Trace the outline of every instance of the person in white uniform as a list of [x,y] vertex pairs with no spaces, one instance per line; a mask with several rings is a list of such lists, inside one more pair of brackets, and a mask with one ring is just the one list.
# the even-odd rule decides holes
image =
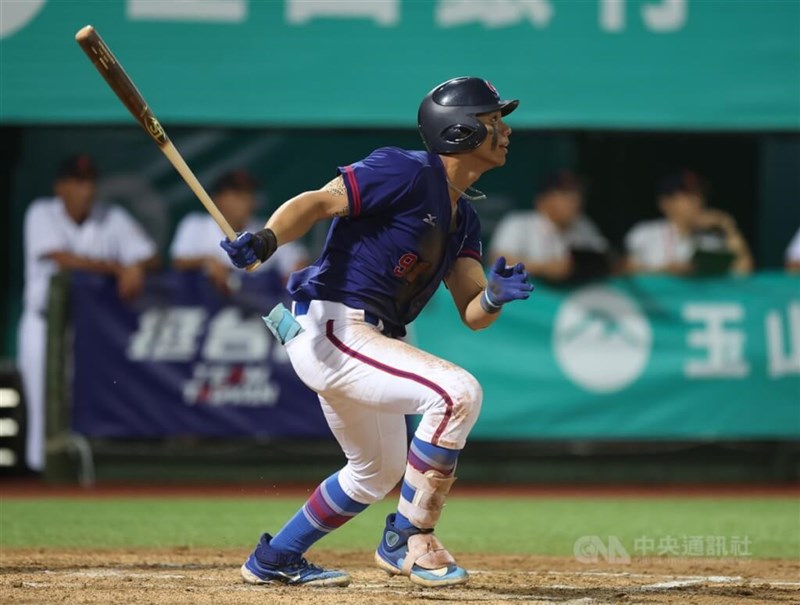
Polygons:
[[592,272],[591,278],[609,272],[608,258],[609,244],[596,226],[583,212],[583,189],[579,179],[569,171],[561,171],[545,177],[534,198],[535,209],[514,212],[505,217],[497,226],[490,245],[491,260],[504,256],[510,264],[522,262],[530,275],[554,282],[565,282],[576,277],[577,273],[587,274]]
[[156,246],[136,221],[122,208],[95,202],[96,168],[88,155],[78,155],[66,159],[58,171],[54,188],[56,196],[34,200],[27,209],[24,221],[24,266],[25,275],[23,312],[18,332],[18,361],[24,385],[27,408],[26,462],[29,469],[40,472],[45,466],[45,401],[44,392],[48,294],[51,277],[60,271],[72,269],[115,275],[120,298],[127,300],[136,297],[143,285],[145,266],[156,259]]
[[800,272],[800,228],[798,228],[786,251],[785,258],[785,266],[786,270],[792,273]]
[[665,273],[679,275],[690,274],[696,270],[696,252],[705,246],[732,255],[728,270],[742,274],[752,272],[753,262],[747,243],[739,231],[733,218],[722,210],[706,208],[706,185],[695,173],[685,170],[662,179],[658,187],[658,206],[664,218],[641,222],[633,226],[625,238],[627,272],[635,273]]
[[[236,287],[236,276],[245,270],[231,267],[227,254],[218,244],[222,232],[211,216],[205,212],[189,213],[179,222],[170,249],[173,268],[177,270],[203,270],[217,289],[226,296]],[[257,181],[245,170],[236,170],[225,174],[219,179],[212,190],[213,199],[223,215],[236,232],[257,231],[263,226],[264,221],[252,217],[256,204]],[[263,275],[263,269],[278,271],[284,284],[291,274],[309,264],[309,256],[304,246],[298,242],[289,242],[278,250],[255,275]]]

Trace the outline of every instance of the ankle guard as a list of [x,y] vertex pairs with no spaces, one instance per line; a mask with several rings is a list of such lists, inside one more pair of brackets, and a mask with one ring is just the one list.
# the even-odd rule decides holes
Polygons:
[[404,516],[416,527],[423,529],[433,529],[438,521],[448,494],[456,478],[451,476],[444,476],[434,470],[430,470],[423,474],[410,465],[407,465],[404,479],[407,484],[415,489],[414,497],[410,502],[401,496],[397,510]]

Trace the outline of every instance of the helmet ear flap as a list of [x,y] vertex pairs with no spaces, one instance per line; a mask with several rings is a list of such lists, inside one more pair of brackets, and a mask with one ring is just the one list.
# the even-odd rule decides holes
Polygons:
[[466,123],[457,123],[446,126],[439,134],[439,140],[443,141],[454,151],[464,151],[473,149],[481,145],[487,134],[486,126],[478,119],[473,119]]
[[467,140],[470,136],[474,134],[475,130],[462,124],[454,124],[448,126],[440,133],[440,137],[444,140],[453,143],[460,144]]

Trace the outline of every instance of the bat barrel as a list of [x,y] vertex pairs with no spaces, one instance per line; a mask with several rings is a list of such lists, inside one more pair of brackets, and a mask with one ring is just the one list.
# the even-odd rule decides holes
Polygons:
[[145,100],[119,62],[93,26],[87,25],[78,31],[75,37],[77,42],[92,62],[98,71],[133,116],[150,135],[158,145],[163,147],[168,141],[167,135],[160,123],[148,106]]
[[[222,230],[228,239],[232,241],[236,239],[237,235],[169,139],[161,125],[128,75],[93,26],[87,25],[76,32],[75,39],[101,75],[134,117],[159,146],[161,150],[183,178]],[[261,263],[257,262],[247,268],[251,272]]]

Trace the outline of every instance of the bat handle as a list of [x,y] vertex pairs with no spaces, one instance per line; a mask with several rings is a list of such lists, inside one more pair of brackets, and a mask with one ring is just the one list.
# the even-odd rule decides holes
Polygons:
[[247,272],[251,272],[255,271],[258,267],[260,267],[262,263],[260,260],[256,260],[255,262],[250,265],[247,266],[246,269]]

